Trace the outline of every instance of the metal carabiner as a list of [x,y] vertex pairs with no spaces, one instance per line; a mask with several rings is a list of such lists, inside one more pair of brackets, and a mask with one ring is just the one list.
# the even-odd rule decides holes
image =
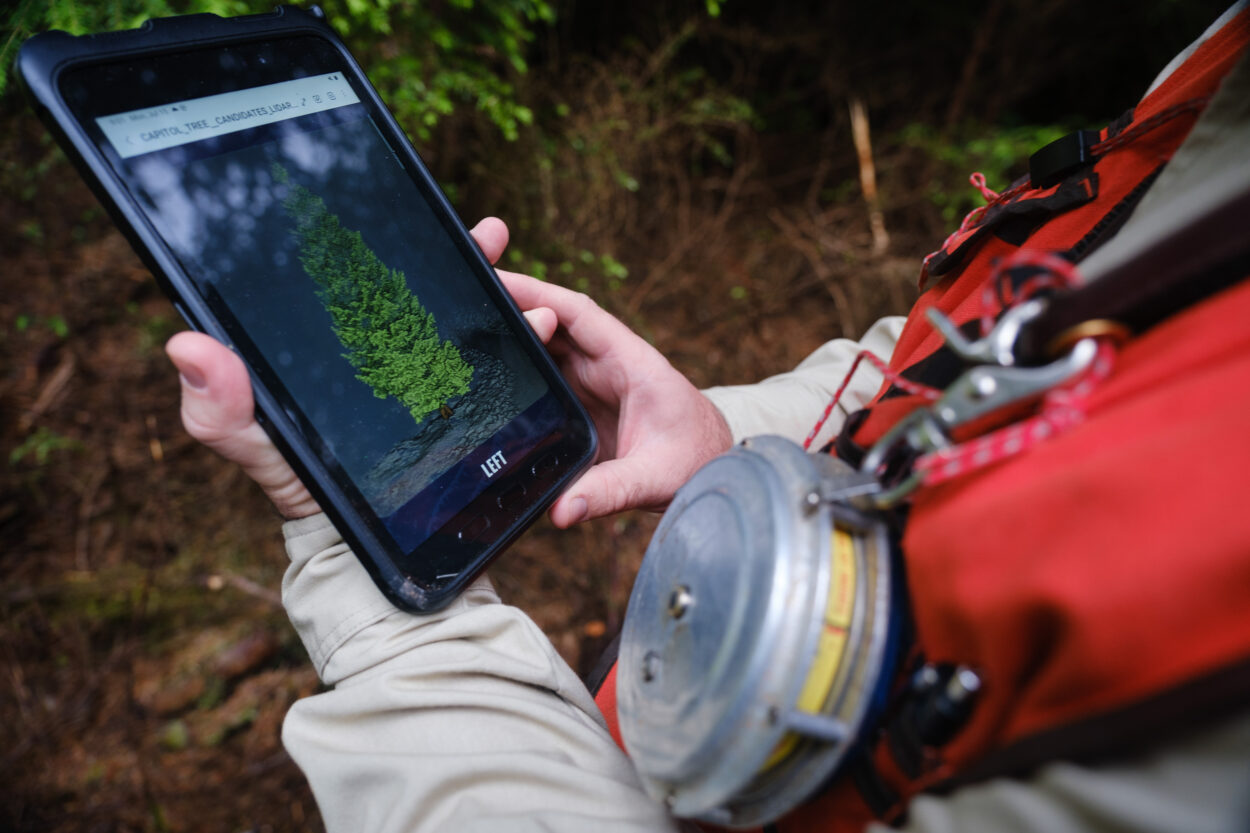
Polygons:
[[1046,302],[1041,299],[1030,299],[1004,312],[989,333],[977,341],[969,341],[951,320],[934,307],[926,311],[926,317],[943,338],[949,348],[967,363],[1013,366],[1016,361],[1014,350],[1022,328],[1029,322],[1040,316],[1046,308]]
[[951,385],[931,408],[939,425],[948,433],[951,429],[993,414],[1002,409],[1036,399],[1052,389],[1074,379],[1091,366],[1098,351],[1097,341],[1091,337],[1081,340],[1063,357],[1049,364],[1036,367],[1011,367],[984,365],[968,370]]
[[[950,446],[949,438],[929,408],[917,408],[899,421],[872,446],[861,463],[860,471],[878,478],[882,486],[881,490],[866,497],[873,507],[883,509],[893,507],[920,485],[921,475],[911,471],[911,464],[918,456]],[[888,471],[902,463],[902,480],[891,482],[886,479],[899,473]]]
[[[897,482],[882,482],[883,489],[871,498],[877,508],[889,508],[905,498],[920,485],[922,477],[910,470],[910,459],[950,446],[952,432],[958,427],[992,415],[1002,410],[1035,401],[1050,390],[1076,378],[1091,366],[1098,352],[1098,344],[1094,338],[1079,340],[1068,354],[1052,363],[1038,367],[1014,367],[986,364],[968,370],[946,389],[941,398],[931,406],[914,410],[888,431],[868,452],[861,465],[861,471],[879,477],[891,477],[890,468],[903,460],[904,474]],[[969,346],[985,345],[988,338]]]

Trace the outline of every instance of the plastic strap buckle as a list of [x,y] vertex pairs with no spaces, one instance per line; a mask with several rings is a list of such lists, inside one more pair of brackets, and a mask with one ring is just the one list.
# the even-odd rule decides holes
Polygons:
[[1099,142],[1099,132],[1091,130],[1080,130],[1055,140],[1034,153],[1029,160],[1030,184],[1035,188],[1049,188],[1061,182],[1067,175],[1092,162],[1093,158],[1092,148]]

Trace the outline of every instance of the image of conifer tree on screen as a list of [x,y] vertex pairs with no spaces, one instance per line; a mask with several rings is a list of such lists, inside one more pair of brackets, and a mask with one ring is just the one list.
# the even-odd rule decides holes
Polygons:
[[331,317],[333,331],[347,351],[342,354],[378,398],[393,397],[406,407],[417,422],[436,410],[445,419],[453,414],[447,400],[468,391],[474,370],[450,341],[441,339],[434,319],[408,287],[403,272],[387,267],[366,244],[358,231],[345,228],[320,198],[306,188],[290,182],[286,170],[275,165],[274,176],[290,189],[282,204],[294,222],[301,265],[316,285],[316,294]]

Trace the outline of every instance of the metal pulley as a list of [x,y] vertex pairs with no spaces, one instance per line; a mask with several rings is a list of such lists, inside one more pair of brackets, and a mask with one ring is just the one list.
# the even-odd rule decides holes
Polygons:
[[899,611],[895,601],[888,527],[867,498],[880,488],[874,478],[825,455],[810,455],[787,439],[760,436],[707,463],[677,494],[655,533],[634,586],[623,631],[617,676],[619,720],[625,743],[649,793],[666,803],[674,814],[732,827],[754,826],[776,819],[811,796],[833,775],[879,709],[890,680]]

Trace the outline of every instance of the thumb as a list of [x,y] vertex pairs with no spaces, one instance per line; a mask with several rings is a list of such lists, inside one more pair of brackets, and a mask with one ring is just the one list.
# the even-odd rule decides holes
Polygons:
[[182,391],[181,414],[185,429],[195,438],[234,459],[219,446],[228,444],[229,439],[246,430],[254,421],[254,409],[250,380],[242,360],[226,347],[210,337],[199,333],[186,332],[175,335],[166,345],[166,352],[179,372]]
[[551,520],[557,527],[566,528],[580,522],[632,509],[660,510],[671,498],[673,489],[666,490],[643,462],[630,459],[616,459],[597,464],[590,469],[554,503],[550,511]]
[[200,333],[184,332],[174,336],[166,345],[166,352],[180,373],[182,393],[181,418],[189,434],[227,459],[240,465],[248,476],[257,482],[282,514],[288,518],[304,517],[319,512],[318,506],[254,417],[254,404],[249,376],[241,359],[230,350],[210,337]]
[[509,238],[509,232],[505,223],[500,219],[493,217],[487,217],[482,220],[470,231],[471,235],[477,243],[490,263],[494,264],[498,261],[507,245]]
[[524,311],[524,316],[541,342],[545,344],[549,342],[557,329],[559,323],[555,312],[548,307],[538,307]]

